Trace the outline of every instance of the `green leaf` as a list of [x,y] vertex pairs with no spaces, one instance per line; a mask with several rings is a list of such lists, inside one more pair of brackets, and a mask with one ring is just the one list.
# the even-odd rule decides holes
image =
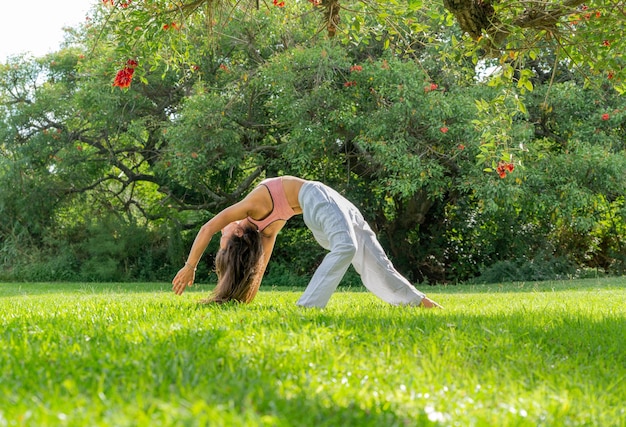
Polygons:
[[409,10],[414,12],[415,11],[422,9],[423,5],[423,1],[421,0],[408,0]]

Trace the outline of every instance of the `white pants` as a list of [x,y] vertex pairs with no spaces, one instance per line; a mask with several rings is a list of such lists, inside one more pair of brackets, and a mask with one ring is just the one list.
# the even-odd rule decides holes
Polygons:
[[330,251],[315,272],[311,280],[297,304],[306,307],[325,307],[351,263],[360,276],[365,287],[384,301],[396,305],[419,305],[425,296],[413,286],[402,275],[398,273],[388,258],[373,232],[358,209],[350,202],[333,189],[318,182],[309,181],[304,184],[299,193],[299,202],[303,212],[304,222],[311,231],[317,242],[324,248]]

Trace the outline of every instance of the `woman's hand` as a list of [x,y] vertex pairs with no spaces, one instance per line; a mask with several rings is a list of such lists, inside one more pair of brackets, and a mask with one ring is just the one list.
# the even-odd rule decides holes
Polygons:
[[187,264],[182,268],[181,268],[175,277],[172,282],[173,286],[173,290],[175,294],[180,295],[184,292],[187,286],[192,286],[195,279],[195,269]]

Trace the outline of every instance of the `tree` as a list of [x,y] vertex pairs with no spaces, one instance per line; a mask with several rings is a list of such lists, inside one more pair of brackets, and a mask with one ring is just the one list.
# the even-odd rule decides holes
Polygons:
[[[159,9],[165,2],[104,6],[83,26],[72,31],[63,50],[36,60],[19,59],[4,65],[0,73],[3,186],[0,209],[10,221],[0,230],[5,266],[24,259],[49,259],[48,271],[68,264],[79,278],[94,280],[153,277],[155,270],[167,278],[180,262],[198,226],[222,208],[239,199],[264,177],[287,173],[323,180],[337,188],[360,206],[401,270],[414,280],[463,281],[508,263],[521,272],[566,275],[568,267],[616,270],[623,255],[624,208],[617,189],[622,188],[624,105],[605,77],[576,72],[547,41],[538,44],[525,69],[514,55],[502,60],[500,77],[485,81],[474,65],[479,51],[460,51],[459,46],[470,46],[457,29],[442,26],[443,9],[424,10],[418,2],[369,15],[355,14],[348,27],[337,24],[335,40],[324,37],[309,4],[263,5],[257,8],[234,8],[225,16],[203,2],[170,12]],[[296,220],[281,234],[289,249],[275,254],[291,271],[308,272],[321,254]],[[137,40],[116,33],[123,29],[142,35]],[[550,260],[563,259],[563,269]],[[390,25],[376,27],[380,19]]]
[[[384,40],[384,46],[397,54],[418,57],[427,46],[459,61],[464,57],[471,58],[471,69],[480,64],[502,71],[492,76],[494,85],[505,85],[507,93],[485,105],[481,120],[486,127],[497,125],[500,129],[497,135],[487,132],[484,136],[480,158],[490,170],[496,168],[499,162],[508,162],[515,151],[507,144],[512,134],[505,118],[525,109],[522,96],[533,88],[531,80],[541,51],[548,49],[554,53],[554,64],[550,64],[542,70],[558,69],[558,63],[568,63],[568,68],[582,74],[588,84],[592,74],[603,75],[619,93],[626,92],[626,74],[623,61],[618,53],[626,49],[623,38],[615,37],[623,26],[625,13],[621,0],[603,0],[585,4],[584,0],[572,0],[551,3],[510,0],[497,2],[477,0],[446,0],[441,4],[427,4],[418,0],[403,2],[387,2],[367,0],[346,3],[335,0],[310,0],[309,8],[318,13],[318,34],[324,30],[328,36],[340,38],[343,43],[368,43],[372,40]],[[281,14],[283,26],[293,26],[304,22],[307,27],[313,25],[308,14],[299,4],[274,0],[272,4],[207,0],[174,1],[158,0],[142,3],[123,0],[106,0],[108,24],[113,27],[119,55],[134,57],[138,48],[144,53],[148,66],[165,61],[174,66],[193,63],[195,54],[190,41],[202,37],[208,50],[235,11],[242,15],[257,16],[259,10],[267,14]]]

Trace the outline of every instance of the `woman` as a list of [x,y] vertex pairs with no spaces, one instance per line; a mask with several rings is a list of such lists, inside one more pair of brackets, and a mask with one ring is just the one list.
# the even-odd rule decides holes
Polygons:
[[220,249],[216,257],[216,269],[218,276],[218,283],[213,295],[205,302],[225,302],[231,300],[249,302],[255,297],[271,255],[278,233],[292,215],[303,214],[304,221],[319,244],[329,251],[315,273],[297,304],[306,307],[325,307],[351,263],[361,277],[365,287],[386,302],[396,305],[420,305],[427,308],[441,307],[415,288],[396,271],[377,240],[375,235],[356,207],[333,189],[321,183],[290,176],[265,179],[241,201],[223,210],[202,226],[193,244],[185,266],[179,271],[173,280],[173,291],[179,295],[194,282],[196,266],[214,234],[221,230]]

